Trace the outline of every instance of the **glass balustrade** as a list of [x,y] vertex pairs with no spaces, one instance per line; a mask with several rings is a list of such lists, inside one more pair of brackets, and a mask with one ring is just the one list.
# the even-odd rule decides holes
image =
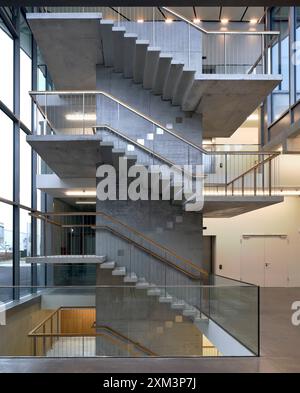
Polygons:
[[[12,304],[2,305],[0,309],[1,326],[0,349],[0,356],[33,356],[58,358],[63,357],[148,357],[257,356],[259,352],[259,329],[258,314],[259,288],[253,285],[214,276],[211,285],[169,286],[156,286],[140,288],[133,283],[123,284],[123,277],[113,278],[111,271],[99,267],[96,280],[107,279],[107,285],[75,286],[70,287],[58,286],[16,288],[21,291],[34,292],[34,296],[26,303],[26,296],[19,308],[14,308]],[[181,299],[184,293],[186,300]]]

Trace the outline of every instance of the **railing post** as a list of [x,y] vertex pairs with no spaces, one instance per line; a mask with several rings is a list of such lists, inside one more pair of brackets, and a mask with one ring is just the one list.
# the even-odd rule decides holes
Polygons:
[[82,110],[83,116],[83,135],[85,135],[85,95],[84,92],[82,98],[83,102],[83,106]]
[[228,175],[228,169],[227,160],[228,156],[227,158],[228,154],[226,152],[225,155],[225,195],[227,195],[227,191]]
[[272,160],[269,160],[269,196],[271,196],[272,192],[272,179],[271,181],[272,173]]
[[45,323],[43,326],[43,356],[46,356],[46,344],[45,329]]
[[33,341],[33,355],[36,356],[37,356],[37,338],[38,337],[34,336]]
[[242,177],[242,196],[244,196],[244,174]]
[[257,193],[257,171],[255,167],[254,172],[254,194],[256,197]]
[[227,66],[226,61],[227,63],[226,48],[226,35],[224,32],[224,74],[228,73],[227,72]]

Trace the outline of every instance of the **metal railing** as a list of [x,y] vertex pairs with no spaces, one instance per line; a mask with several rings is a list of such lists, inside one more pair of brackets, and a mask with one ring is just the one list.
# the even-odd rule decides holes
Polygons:
[[[32,216],[43,221],[47,225],[55,227],[62,231],[59,236],[61,243],[58,249],[64,250],[64,254],[69,255],[73,255],[71,243],[67,244],[68,240],[68,233],[75,235],[74,230],[79,230],[79,245],[84,244],[84,238],[88,233],[88,227],[94,230],[101,229],[109,232],[147,254],[157,260],[163,263],[163,266],[168,266],[182,274],[193,280],[205,279],[209,274],[196,263],[179,255],[174,251],[120,220],[104,212],[98,211],[96,212],[57,212],[31,213]],[[95,246],[88,251],[85,247],[81,247],[81,254],[95,254]],[[92,218],[94,222],[89,224],[83,223],[83,217]],[[130,260],[132,256],[132,250],[130,250]],[[78,256],[78,249],[74,252]],[[97,218],[103,220],[97,222]],[[165,273],[160,277],[165,277]],[[136,267],[131,266],[132,270]],[[135,270],[139,270],[137,266]],[[67,230],[67,233],[62,232]]]
[[254,151],[234,151],[231,146],[230,151],[212,150],[211,147],[205,149],[182,136],[179,131],[171,130],[135,108],[127,104],[108,93],[101,91],[53,91],[51,92],[30,92],[38,111],[36,131],[37,134],[75,135],[99,135],[101,140],[113,142],[115,148],[121,148],[130,153],[136,149],[138,150],[138,162],[150,166],[157,161],[163,162],[170,166],[174,164],[181,166],[185,165],[202,166],[202,175],[204,175],[204,182],[205,192],[212,194],[225,195],[229,192],[233,195],[273,195],[278,184],[278,163],[276,159],[280,153],[275,151],[262,151],[255,147]]
[[[28,337],[32,339],[32,356],[56,356],[59,352],[62,357],[75,355],[80,356],[96,356],[96,339],[102,338],[115,346],[121,351],[133,357],[140,356],[157,356],[157,354],[139,343],[133,340],[109,326],[103,325],[98,325],[94,322],[85,332],[70,332],[66,329],[62,329],[62,312],[65,310],[91,310],[96,316],[96,309],[87,307],[59,307],[44,319],[33,329],[28,333]],[[69,340],[69,343],[66,343],[62,340]],[[95,339],[92,343],[88,340]],[[56,351],[56,346],[59,349]],[[80,321],[78,319],[75,323]]]
[[[252,27],[249,31],[244,30],[228,31],[226,27],[221,30],[210,31],[179,13],[168,7],[45,7],[44,12],[99,12],[99,17],[112,20],[116,26],[125,28],[127,32],[137,34],[138,38],[149,40],[151,46],[160,47],[163,52],[170,53],[174,60],[182,63],[200,73],[225,74],[249,74],[253,73],[266,74],[272,73],[269,64],[270,48],[276,41],[280,33],[276,31],[256,30]],[[256,24],[256,28],[260,29],[260,24]]]

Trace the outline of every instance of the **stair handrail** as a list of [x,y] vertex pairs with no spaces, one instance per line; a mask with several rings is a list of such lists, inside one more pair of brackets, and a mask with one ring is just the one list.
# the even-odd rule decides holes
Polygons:
[[240,30],[234,31],[220,31],[216,30],[216,31],[207,30],[191,21],[189,19],[168,7],[162,6],[161,8],[167,12],[178,18],[183,21],[205,34],[212,35],[222,35],[226,34],[231,35],[241,34],[246,35],[280,35],[280,31],[241,31]]
[[[106,97],[117,103],[131,112],[155,125],[163,130],[167,133],[180,140],[184,143],[205,154],[208,152],[201,147],[186,139],[176,133],[173,132],[157,121],[148,116],[141,112],[137,109],[129,105],[123,101],[108,93],[104,91],[100,90],[81,91],[77,90],[61,90],[59,91],[30,91],[29,93],[32,98],[34,102],[38,107],[44,117],[48,121],[47,117],[44,114],[42,109],[39,104],[35,98],[36,95],[70,95],[83,94],[81,95],[88,94],[98,94]],[[49,124],[54,131],[54,129],[49,122]]]
[[[172,250],[145,235],[141,232],[119,220],[102,211],[96,212],[56,212],[34,213],[30,213],[34,218],[48,220],[48,216],[56,217],[60,217],[67,216],[65,217],[76,216],[102,216],[112,222],[122,226],[127,230],[142,238],[157,247],[163,251],[168,253],[185,264],[190,266],[197,271],[205,276],[209,276],[207,272],[188,259],[178,255]],[[157,255],[161,258],[165,259],[168,263],[174,265],[173,267],[181,269],[189,273],[195,279],[199,280],[199,276],[194,275],[186,270],[181,268],[175,263],[170,261],[162,256],[158,254]],[[74,227],[78,226],[82,227],[84,225],[78,224],[71,224],[65,225],[57,222],[55,223],[61,227]],[[94,228],[98,225],[88,224],[86,226]],[[154,252],[144,247],[147,250],[153,253]],[[139,246],[143,247],[138,243]],[[135,241],[129,238],[130,240]]]
[[263,59],[268,48],[272,46],[276,39],[276,37],[280,35],[280,31],[265,31],[267,30],[259,31],[239,31],[241,30],[235,31],[209,31],[199,26],[182,15],[175,11],[167,7],[160,7],[167,12],[185,22],[189,25],[207,35],[251,35],[251,36],[256,35],[263,37],[264,36],[272,36],[269,43],[266,45],[263,44],[264,49],[252,66],[248,69],[247,74],[251,74],[260,62]]
[[[54,338],[52,337],[96,337],[103,336],[103,334],[97,332],[93,333],[54,333],[51,331],[50,333],[46,332],[38,332],[38,330],[45,326],[47,322],[52,320],[55,315],[59,316],[61,311],[65,309],[77,309],[88,308],[86,307],[68,307],[60,306],[46,317],[26,335],[31,338],[46,337]],[[97,326],[95,321],[91,328],[94,329],[100,329],[104,330],[106,334],[110,334],[119,340],[125,341],[131,344],[135,347],[140,351],[150,356],[158,356],[157,354],[138,342],[131,339],[125,335],[114,329],[106,325],[101,325]]]
[[[190,278],[194,280],[198,280],[201,278],[198,276],[193,274],[174,263],[170,261],[166,258],[162,256],[143,246],[134,240],[122,234],[122,233],[115,229],[105,225],[91,225],[91,228],[96,229],[103,229],[109,231],[118,237],[126,241],[131,244],[140,249],[144,252],[150,255],[164,263],[177,270],[186,275]],[[199,268],[197,270],[203,274],[208,274],[203,269]],[[193,268],[196,269],[194,266]]]
[[105,331],[118,338],[118,339],[126,341],[133,345],[140,351],[145,353],[150,356],[158,356],[157,354],[138,342],[134,340],[131,339],[120,332],[106,325],[96,325],[96,323],[92,326],[96,329],[100,329]]

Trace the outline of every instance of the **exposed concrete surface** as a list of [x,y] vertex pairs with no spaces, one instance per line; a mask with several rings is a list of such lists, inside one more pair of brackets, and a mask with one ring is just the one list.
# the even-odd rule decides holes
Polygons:
[[94,89],[96,82],[96,72],[95,65],[103,63],[103,58],[101,50],[100,25],[101,14],[97,13],[71,13],[71,17],[69,13],[45,13],[41,14],[27,14],[27,19],[38,45],[41,50],[44,60],[48,67],[53,80],[57,89]]
[[267,195],[263,196],[205,196],[203,211],[203,217],[233,217],[242,214],[265,207],[270,205],[283,202],[284,197],[280,196],[268,196]]
[[4,358],[0,359],[0,373],[15,372],[29,373],[34,372],[71,372],[76,373],[80,372],[109,373],[125,372],[130,373],[149,372],[153,373],[164,372],[200,373],[223,372],[249,372],[253,373],[260,372],[300,372],[300,326],[296,327],[291,324],[291,304],[296,300],[300,300],[300,288],[261,288],[261,358],[255,358],[157,358],[153,359],[149,358],[129,359],[124,358],[54,359]]
[[60,136],[56,135],[44,136],[27,136],[26,140],[31,146],[57,175],[62,178],[95,178],[96,172],[96,164],[101,161],[100,146],[100,136],[96,135],[66,135]]

